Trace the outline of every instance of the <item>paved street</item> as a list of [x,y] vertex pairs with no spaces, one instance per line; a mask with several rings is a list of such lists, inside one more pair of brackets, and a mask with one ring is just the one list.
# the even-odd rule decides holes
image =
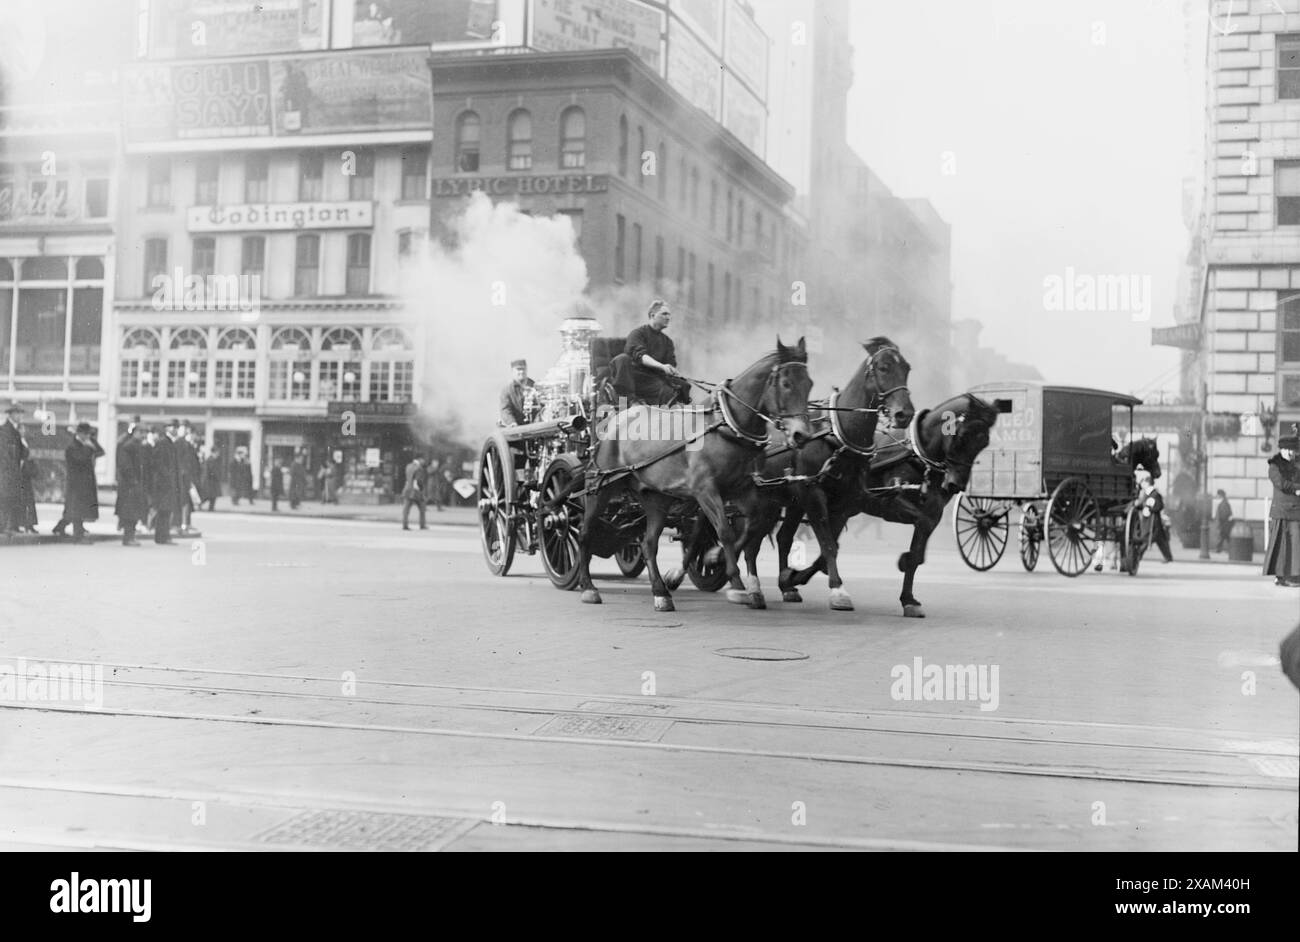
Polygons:
[[[0,846],[145,848],[352,847],[483,849],[993,848],[1162,850],[1295,849],[1297,840],[1297,693],[1276,667],[1277,643],[1300,615],[1300,594],[1275,587],[1252,567],[1215,563],[1148,564],[1137,579],[1109,572],[1065,580],[1045,561],[1030,575],[1010,556],[989,573],[968,571],[943,531],[917,581],[927,620],[902,619],[894,560],[906,542],[901,527],[870,528],[849,541],[841,563],[858,610],[830,613],[823,579],[796,606],[779,602],[771,550],[763,558],[770,610],[757,613],[683,586],[674,615],[652,613],[647,580],[620,581],[607,561],[599,608],[552,589],[536,558],[519,557],[508,579],[487,574],[473,527],[441,525],[404,534],[394,523],[222,514],[202,516],[203,540],[170,547],[31,545],[0,548],[0,664],[76,662],[103,666],[102,710],[87,711],[76,703],[9,699],[0,714]],[[928,688],[901,675],[930,665],[989,667],[969,699],[924,699]]]

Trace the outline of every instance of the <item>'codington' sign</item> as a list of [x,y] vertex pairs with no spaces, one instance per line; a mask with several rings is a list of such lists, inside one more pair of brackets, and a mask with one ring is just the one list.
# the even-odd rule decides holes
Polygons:
[[188,230],[194,232],[219,232],[261,230],[284,230],[371,227],[373,223],[373,204],[369,201],[263,204],[241,204],[192,207],[188,211]]

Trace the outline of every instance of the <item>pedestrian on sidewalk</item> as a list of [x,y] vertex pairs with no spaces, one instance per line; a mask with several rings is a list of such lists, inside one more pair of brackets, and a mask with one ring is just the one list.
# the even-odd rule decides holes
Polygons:
[[221,456],[219,446],[214,445],[207,453],[203,460],[203,472],[201,494],[209,512],[215,511],[215,501],[222,493],[220,460]]
[[268,483],[270,492],[271,508],[273,512],[278,512],[278,502],[284,497],[285,489],[285,479],[287,475],[287,470],[279,460],[274,460],[268,471]]
[[1300,586],[1300,466],[1296,459],[1300,444],[1300,436],[1292,435],[1278,439],[1279,452],[1268,461],[1269,477],[1274,489],[1270,512],[1271,535],[1265,556],[1264,575],[1275,575],[1275,584],[1289,587]]
[[105,454],[104,449],[99,445],[95,431],[89,423],[83,422],[76,425],[74,441],[65,449],[66,478],[64,507],[61,518],[53,529],[53,533],[61,537],[65,535],[67,524],[72,523],[74,542],[81,543],[89,542],[85,534],[85,522],[98,520],[98,493],[94,462]]
[[178,464],[175,439],[180,431],[177,422],[173,419],[169,423],[164,434],[158,434],[149,455],[147,474],[150,504],[153,514],[154,542],[159,545],[167,545],[176,543],[171,537],[171,526],[173,519],[179,519],[181,503],[179,487],[181,476]]
[[302,455],[297,453],[289,469],[289,478],[288,493],[291,509],[298,509],[302,501],[306,500],[307,480],[307,475]]
[[[38,521],[35,496],[38,490],[38,485],[41,474],[41,469],[37,459],[29,457],[22,463],[22,484],[23,518],[21,528],[32,535],[37,533]],[[24,438],[24,447],[26,443]]]
[[0,529],[8,538],[16,533],[25,517],[25,511],[22,498],[22,466],[30,453],[21,433],[20,418],[24,410],[18,403],[11,403],[6,410],[5,417],[0,424]]
[[456,494],[454,487],[454,476],[451,468],[443,468],[438,489],[438,499],[437,510],[440,512],[444,510],[444,506],[455,506]]
[[131,434],[120,443],[116,451],[116,462],[118,491],[115,511],[122,525],[122,546],[140,546],[136,536],[137,524],[148,517],[147,469],[148,447],[146,443],[146,427],[138,421],[132,428]]
[[337,468],[331,457],[327,457],[318,472],[319,488],[320,497],[322,504],[337,504],[337,478],[336,474]]
[[409,530],[409,518],[411,506],[416,505],[419,509],[419,529],[426,529],[427,475],[424,465],[424,459],[417,457],[405,469],[406,479],[402,494],[403,498],[402,525],[403,530]]
[[[175,448],[179,479],[178,484],[180,503],[180,515],[178,521],[178,532],[182,537],[192,533],[192,512],[197,509],[195,497],[202,473],[196,442],[197,435],[188,420],[181,421],[173,420],[176,426],[176,433],[172,440]],[[201,505],[201,495],[197,503]]]
[[1215,514],[1218,536],[1214,552],[1226,552],[1232,526],[1234,519],[1232,508],[1223,489],[1219,489],[1216,494],[1219,501]]
[[230,475],[232,506],[238,506],[241,498],[246,499],[250,505],[254,503],[253,492],[253,475],[247,449],[242,446],[236,449],[235,455],[230,467]]
[[1159,548],[1165,564],[1173,561],[1171,552],[1163,497],[1154,485],[1154,481],[1149,471],[1139,465],[1137,476],[1137,480],[1140,491],[1139,504],[1142,508],[1143,525],[1151,527],[1151,542]]

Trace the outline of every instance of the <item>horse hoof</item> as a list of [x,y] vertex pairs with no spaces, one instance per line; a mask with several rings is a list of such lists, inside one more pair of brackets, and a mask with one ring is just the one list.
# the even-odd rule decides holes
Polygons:
[[680,568],[673,568],[663,575],[663,580],[667,588],[671,591],[676,591],[681,585],[685,577],[685,571]]
[[598,590],[592,589],[582,591],[581,598],[581,602],[588,604],[602,604],[602,599]]
[[913,605],[904,605],[904,616],[911,618],[926,618],[925,614],[920,604]]
[[747,605],[750,600],[750,595],[747,591],[736,589],[728,589],[726,592],[727,601],[731,603]]
[[767,606],[764,594],[761,591],[751,594],[749,602],[749,608],[757,610],[766,610]]
[[836,611],[850,611],[854,610],[854,606],[852,602],[851,597],[847,591],[841,588],[831,589],[830,596],[830,609]]
[[657,612],[675,612],[675,606],[672,599],[666,596],[654,596],[654,610]]
[[783,602],[798,603],[803,601],[802,597],[799,591],[795,590],[788,590],[783,592],[782,596]]

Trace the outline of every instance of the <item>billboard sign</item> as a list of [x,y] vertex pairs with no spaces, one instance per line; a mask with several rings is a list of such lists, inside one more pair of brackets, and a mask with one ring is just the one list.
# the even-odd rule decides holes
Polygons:
[[668,82],[693,104],[705,111],[713,120],[721,120],[722,77],[719,59],[686,30],[674,22],[670,27],[668,47]]
[[760,158],[765,156],[767,114],[762,102],[737,81],[733,75],[726,75],[724,85],[722,124]]
[[769,52],[770,40],[753,19],[744,11],[736,0],[729,0],[727,10],[725,60],[728,68],[743,80],[762,102],[766,102]]
[[712,51],[720,54],[722,50],[723,0],[671,0],[670,9],[674,15],[691,27]]
[[536,50],[551,52],[614,48],[628,48],[659,74],[663,75],[662,37],[664,30],[664,16],[660,11],[633,0],[535,0],[533,8],[532,37],[530,45]]
[[190,58],[241,55],[272,52],[308,51],[325,48],[325,0],[165,0],[150,5],[152,14],[149,48],[153,58]]

